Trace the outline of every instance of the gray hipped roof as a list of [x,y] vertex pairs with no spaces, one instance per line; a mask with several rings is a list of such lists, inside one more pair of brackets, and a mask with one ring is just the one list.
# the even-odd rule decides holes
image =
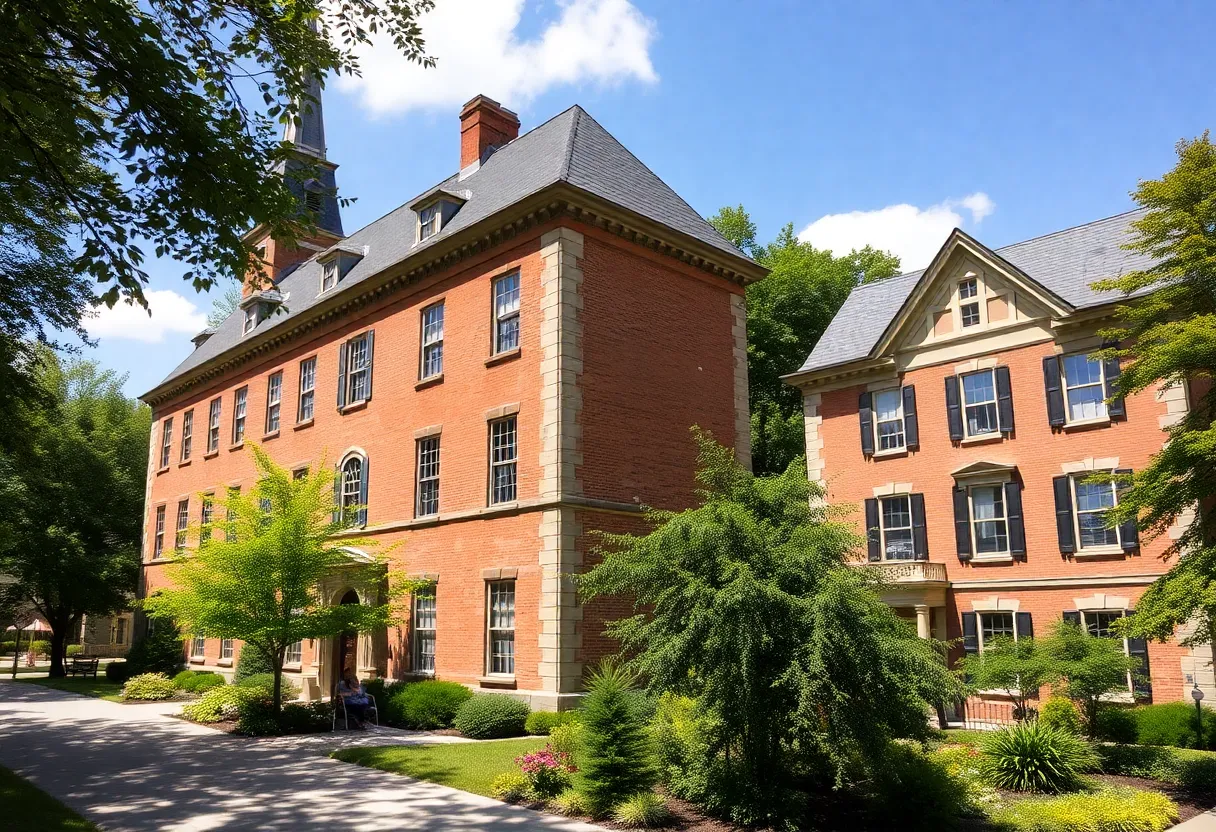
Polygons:
[[[1145,255],[1121,248],[1128,239],[1129,224],[1145,214],[1144,208],[996,249],[997,254],[1076,309],[1116,302],[1121,296],[1116,293],[1099,294],[1090,287],[1093,282],[1149,267],[1154,262]],[[922,270],[855,287],[798,372],[817,370],[866,358],[903,307],[923,274]]]
[[[456,174],[428,189],[458,191],[468,199],[436,235],[415,244],[417,215],[407,207],[413,200],[350,235],[342,243],[342,248],[367,252],[326,297],[343,292],[400,261],[552,185],[563,181],[721,251],[729,259],[751,262],[580,107],[574,106],[497,150],[472,173],[460,178]],[[257,326],[256,333],[286,326],[320,300],[321,266],[314,257],[283,277],[276,288],[284,295],[286,314],[275,314]],[[214,333],[163,380],[158,387],[237,347],[242,340],[242,315],[231,315]]]

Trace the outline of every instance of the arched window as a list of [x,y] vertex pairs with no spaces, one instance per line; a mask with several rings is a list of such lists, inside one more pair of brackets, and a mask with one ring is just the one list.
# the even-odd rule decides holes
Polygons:
[[339,480],[337,484],[338,502],[344,523],[349,526],[360,526],[366,524],[366,516],[368,468],[366,457],[355,452],[346,457],[341,466]]

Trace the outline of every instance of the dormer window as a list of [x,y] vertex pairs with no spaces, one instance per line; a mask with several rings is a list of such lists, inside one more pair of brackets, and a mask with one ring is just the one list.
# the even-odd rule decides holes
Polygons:
[[322,271],[321,293],[327,292],[335,287],[363,257],[367,252],[367,247],[353,247],[348,244],[341,243],[321,254],[318,258]]
[[978,287],[976,278],[970,278],[959,282],[959,289],[961,323],[964,328],[978,325],[981,321],[978,297]]
[[253,331],[258,322],[258,310],[260,305],[255,305],[249,307],[244,310],[244,317],[243,334],[247,334]]
[[327,291],[335,286],[338,281],[338,265],[336,258],[323,264],[322,292]]
[[409,207],[416,214],[418,223],[415,244],[425,241],[437,235],[457,213],[470,196],[469,192],[443,189],[433,189],[412,202]]
[[241,300],[240,305],[243,315],[242,334],[247,335],[256,329],[259,324],[269,317],[273,311],[285,298],[276,290],[271,289],[257,292],[247,296]]
[[423,209],[419,214],[419,240],[422,241],[432,236],[437,233],[439,229],[440,211],[440,205],[437,203]]

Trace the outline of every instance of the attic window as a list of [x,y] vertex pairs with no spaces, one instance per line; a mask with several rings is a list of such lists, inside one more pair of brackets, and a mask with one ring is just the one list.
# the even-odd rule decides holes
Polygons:
[[262,303],[255,303],[245,308],[244,313],[243,334],[248,334],[254,330],[258,324],[266,318],[266,304]]
[[343,244],[339,244],[320,255],[318,259],[322,270],[322,280],[320,292],[324,293],[334,288],[363,257],[366,252],[366,247],[356,248]]
[[963,328],[980,324],[981,320],[978,299],[968,303],[961,302],[970,299],[976,299],[978,295],[978,287],[976,278],[970,278],[959,282],[960,315]]
[[332,289],[338,280],[338,265],[336,258],[327,262],[323,266],[322,292]]
[[440,206],[438,202],[421,210],[419,214],[419,241],[425,240],[437,233],[439,229],[440,211]]

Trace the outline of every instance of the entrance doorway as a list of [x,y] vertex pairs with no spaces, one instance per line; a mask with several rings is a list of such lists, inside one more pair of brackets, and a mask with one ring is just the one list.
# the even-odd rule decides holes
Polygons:
[[[358,649],[359,641],[358,633],[353,631],[346,631],[335,639],[336,654],[334,667],[338,670],[334,677],[333,685],[335,689],[340,682],[348,677],[357,676]],[[339,603],[343,605],[360,603],[360,599],[354,590],[349,590],[342,598]]]

